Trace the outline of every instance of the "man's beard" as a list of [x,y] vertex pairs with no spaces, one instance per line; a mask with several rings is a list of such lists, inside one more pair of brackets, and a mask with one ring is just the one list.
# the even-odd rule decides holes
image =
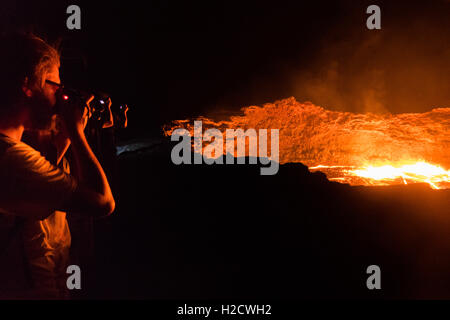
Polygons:
[[29,129],[36,130],[50,130],[52,123],[53,109],[51,104],[49,100],[40,92],[36,92],[31,99],[30,104],[30,120],[31,128]]

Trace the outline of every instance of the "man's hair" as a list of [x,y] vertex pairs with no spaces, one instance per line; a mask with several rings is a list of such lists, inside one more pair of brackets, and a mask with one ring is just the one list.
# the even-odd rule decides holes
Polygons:
[[58,50],[50,45],[40,38],[32,34],[11,33],[0,36],[0,116],[14,112],[13,108],[23,94],[22,87],[26,78],[28,79],[28,85],[40,87],[43,75],[47,72],[55,65],[59,68],[60,60],[60,56]]

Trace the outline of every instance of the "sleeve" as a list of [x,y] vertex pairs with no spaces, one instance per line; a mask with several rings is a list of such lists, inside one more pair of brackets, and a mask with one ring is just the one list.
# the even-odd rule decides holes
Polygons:
[[5,152],[1,163],[0,196],[0,208],[9,213],[30,217],[43,216],[51,214],[54,210],[64,210],[63,205],[76,189],[77,183],[75,178],[49,162],[37,151],[24,143],[18,143],[8,148]]

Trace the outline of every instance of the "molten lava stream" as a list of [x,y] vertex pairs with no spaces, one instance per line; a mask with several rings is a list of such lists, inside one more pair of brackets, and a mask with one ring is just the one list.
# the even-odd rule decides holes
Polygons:
[[425,113],[383,114],[342,112],[327,110],[308,102],[299,104],[294,97],[259,106],[251,106],[242,108],[243,115],[233,116],[227,121],[216,121],[204,117],[188,120],[177,120],[164,128],[165,135],[169,136],[176,128],[186,128],[193,136],[193,120],[203,120],[203,131],[214,127],[224,133],[226,129],[279,129],[279,163],[300,162],[308,166],[311,171],[323,171],[330,180],[356,185],[386,185],[420,183],[426,183],[436,189],[450,189],[450,108],[436,108]]
[[443,189],[450,188],[450,171],[445,170],[439,166],[433,165],[422,161],[411,164],[397,165],[368,166],[356,167],[353,169],[348,169],[348,167],[318,166],[308,168],[312,171],[322,171],[327,174],[328,178],[335,181],[346,183],[353,185],[390,185],[402,183],[404,184],[413,183],[427,183],[434,189]]

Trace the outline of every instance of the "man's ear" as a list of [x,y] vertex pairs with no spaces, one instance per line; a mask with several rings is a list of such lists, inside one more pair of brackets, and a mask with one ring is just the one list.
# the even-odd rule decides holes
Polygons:
[[28,77],[25,77],[24,81],[22,85],[22,90],[27,97],[32,97],[33,92],[32,91],[29,87],[29,81]]

